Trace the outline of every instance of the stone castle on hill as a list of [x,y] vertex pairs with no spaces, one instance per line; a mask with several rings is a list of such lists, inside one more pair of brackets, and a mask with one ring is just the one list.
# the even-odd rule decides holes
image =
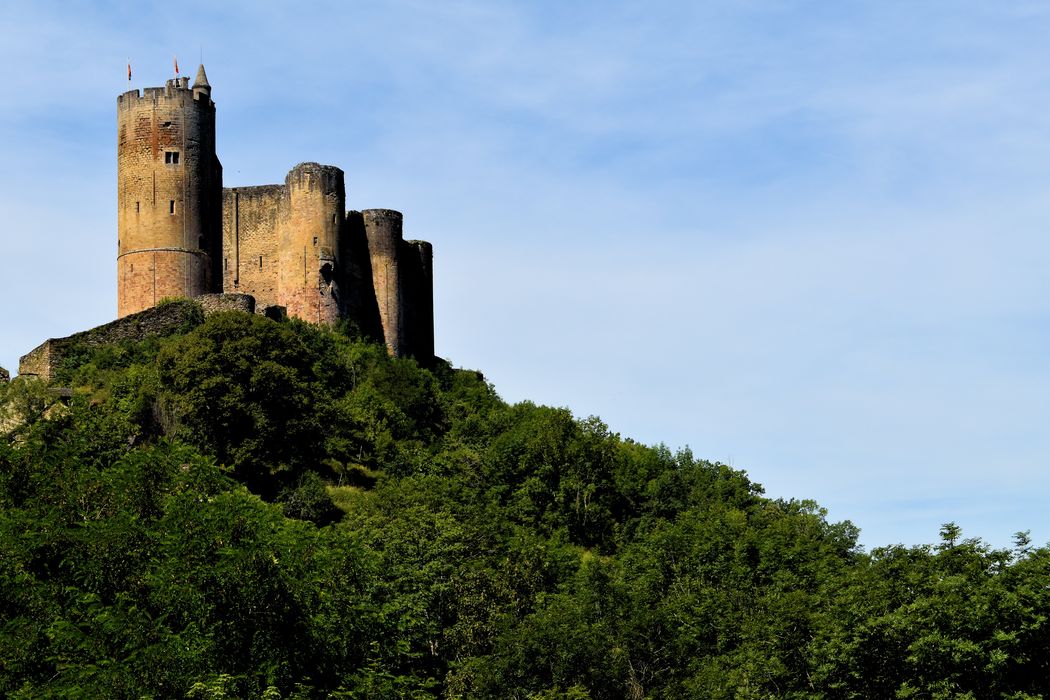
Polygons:
[[[165,86],[125,92],[117,98],[118,218],[117,299],[117,337],[128,337],[125,317],[142,315],[163,300],[185,298],[206,300],[205,308],[242,308],[273,316],[290,316],[326,326],[351,319],[366,336],[384,342],[391,354],[429,364],[434,358],[432,247],[428,242],[402,239],[402,213],[387,209],[345,210],[344,172],[332,166],[304,162],[292,168],[282,185],[222,188],[222,167],[216,155],[216,108],[203,64],[191,86],[188,77],[170,78]],[[49,377],[63,340],[49,340],[21,360],[20,373]]]

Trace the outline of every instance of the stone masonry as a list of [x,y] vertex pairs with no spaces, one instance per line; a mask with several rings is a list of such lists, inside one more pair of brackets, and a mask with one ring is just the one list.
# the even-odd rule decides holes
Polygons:
[[137,341],[153,336],[168,336],[178,332],[187,330],[200,323],[202,317],[201,304],[186,299],[146,309],[120,318],[107,324],[63,338],[50,339],[20,358],[19,376],[33,376],[50,381],[66,358],[79,348],[90,348],[125,341]]
[[283,184],[222,189],[222,167],[215,153],[215,104],[211,98],[212,91],[202,64],[191,87],[187,77],[170,79],[164,87],[128,91],[118,97],[118,317],[136,313],[174,296],[192,298],[218,293],[252,296],[256,311],[273,315],[280,306],[291,316],[327,326],[350,319],[368,336],[385,343],[391,354],[429,364],[434,359],[432,248],[426,241],[403,241],[401,212],[385,209],[347,211],[343,170],[329,165],[302,163],[290,170]]

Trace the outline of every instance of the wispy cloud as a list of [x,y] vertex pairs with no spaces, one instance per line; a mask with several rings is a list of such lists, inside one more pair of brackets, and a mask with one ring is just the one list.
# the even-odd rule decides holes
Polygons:
[[[0,363],[8,367],[40,339],[104,321],[113,314],[114,187],[113,106],[130,55],[137,86],[163,82],[175,52],[188,72],[202,47],[219,106],[219,150],[230,185],[279,181],[298,160],[318,159],[347,169],[351,206],[401,208],[411,235],[436,243],[438,345],[453,361],[485,370],[505,395],[560,404],[605,417],[615,430],[649,441],[692,445],[698,453],[745,468],[777,496],[811,496],[863,527],[866,543],[931,540],[947,510],[972,533],[1004,544],[1015,529],[1032,528],[1035,539],[1050,539],[1050,517],[1031,507],[1033,494],[1049,494],[1045,347],[1050,339],[1048,211],[1050,12],[1043,2],[817,3],[808,1],[535,3],[406,0],[392,3],[23,3],[2,9],[0,63],[8,67],[0,104],[2,241],[0,295],[6,306]],[[907,504],[942,494],[946,507],[916,508]]]

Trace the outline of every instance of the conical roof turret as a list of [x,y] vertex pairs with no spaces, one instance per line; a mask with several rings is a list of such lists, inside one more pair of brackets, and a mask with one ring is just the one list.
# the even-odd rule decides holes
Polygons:
[[200,63],[199,67],[192,87],[195,89],[201,87],[209,88],[211,87],[208,81],[203,63]]

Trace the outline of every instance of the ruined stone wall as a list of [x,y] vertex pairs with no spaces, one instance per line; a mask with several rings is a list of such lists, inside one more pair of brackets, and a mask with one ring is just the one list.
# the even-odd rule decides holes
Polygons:
[[213,293],[197,297],[195,301],[200,304],[205,316],[209,316],[216,313],[232,311],[237,311],[254,314],[256,309],[256,300],[252,295],[241,293]]
[[118,97],[118,317],[150,307],[165,297],[193,297],[212,290],[212,258],[221,245],[218,228],[221,214],[221,169],[215,156],[214,105],[207,94],[196,95],[188,87],[188,79],[170,80],[165,87],[129,91]]
[[338,168],[311,163],[301,163],[291,170],[286,178],[285,193],[278,226],[278,302],[286,307],[288,315],[318,324],[335,325],[343,316],[339,279],[341,272],[337,257],[344,216],[345,194],[343,172]]
[[49,339],[20,359],[19,375],[34,375],[46,380],[51,380],[56,370],[71,350],[80,346],[93,347],[128,340],[139,340],[153,336],[165,336],[184,331],[198,324],[203,317],[200,304],[190,301],[181,301],[147,309],[124,317],[99,327],[63,338]]
[[223,277],[222,289],[229,293],[244,293],[254,295],[258,309],[278,304],[278,225],[281,205],[287,191],[282,184],[223,189],[223,253],[222,257]]

